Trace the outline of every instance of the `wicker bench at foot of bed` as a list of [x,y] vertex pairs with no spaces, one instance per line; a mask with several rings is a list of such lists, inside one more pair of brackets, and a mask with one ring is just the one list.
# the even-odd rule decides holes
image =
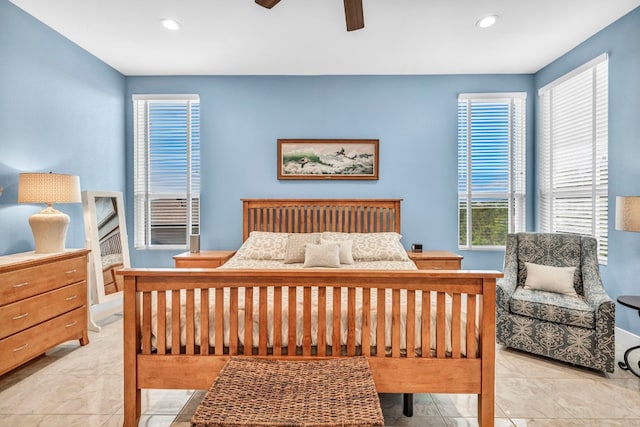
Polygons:
[[198,407],[192,419],[192,427],[290,426],[323,427],[351,426],[356,427],[375,427],[385,425],[371,371],[366,357],[351,357],[317,360],[289,360],[248,357],[233,357],[225,365]]

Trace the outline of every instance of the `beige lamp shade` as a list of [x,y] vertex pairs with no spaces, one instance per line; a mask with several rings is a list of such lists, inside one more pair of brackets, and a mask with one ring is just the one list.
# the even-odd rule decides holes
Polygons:
[[46,203],[47,207],[42,211],[31,216],[29,222],[33,233],[36,253],[54,253],[64,251],[67,230],[70,220],[69,216],[53,208],[52,203],[81,203],[81,197],[79,177],[71,175],[47,173],[24,173],[19,175],[18,192],[18,203]]
[[615,228],[618,230],[640,232],[640,196],[618,196],[616,199]]
[[44,173],[23,173],[19,175],[18,203],[46,203],[50,205],[53,203],[81,203],[81,198],[80,185],[78,176],[62,174]]

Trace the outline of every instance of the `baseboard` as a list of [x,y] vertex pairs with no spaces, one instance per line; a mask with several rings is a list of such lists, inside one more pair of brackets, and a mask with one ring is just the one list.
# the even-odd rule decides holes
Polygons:
[[616,327],[615,330],[615,334],[616,346],[623,348],[627,348],[638,345],[640,342],[640,337],[630,332],[620,328]]

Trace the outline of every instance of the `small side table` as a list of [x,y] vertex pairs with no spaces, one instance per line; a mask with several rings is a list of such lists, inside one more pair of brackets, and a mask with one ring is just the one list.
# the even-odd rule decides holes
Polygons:
[[[617,300],[620,304],[638,311],[639,316],[640,314],[640,296],[623,295],[618,297]],[[628,357],[631,352],[640,349],[640,345],[629,348],[625,351],[624,356],[624,362],[619,362],[618,365],[621,369],[631,371],[635,376],[640,377],[640,371],[636,371],[629,363]],[[640,361],[638,365],[640,369]]]
[[463,256],[448,251],[436,250],[427,250],[423,252],[418,252],[408,251],[407,253],[409,257],[416,265],[418,269],[425,270],[460,270]]
[[185,252],[174,256],[175,266],[177,268],[216,268],[223,264],[227,261],[234,255],[236,251],[226,250],[205,250],[197,253]]

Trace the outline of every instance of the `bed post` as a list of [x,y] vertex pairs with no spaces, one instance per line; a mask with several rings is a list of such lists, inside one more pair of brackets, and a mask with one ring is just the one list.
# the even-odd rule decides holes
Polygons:
[[495,325],[496,317],[496,278],[485,278],[483,280],[482,300],[481,323],[482,327],[481,334],[481,392],[478,396],[478,421],[482,427],[494,427],[494,422],[495,404],[494,400],[495,392],[495,349],[496,343],[495,339],[496,329]]
[[135,322],[129,321],[124,322],[124,421],[124,427],[133,427],[137,426],[141,413],[141,391],[137,386],[137,357],[140,347],[140,309],[139,298],[136,288],[135,276],[124,276],[123,309],[123,315],[124,319],[135,319]]

